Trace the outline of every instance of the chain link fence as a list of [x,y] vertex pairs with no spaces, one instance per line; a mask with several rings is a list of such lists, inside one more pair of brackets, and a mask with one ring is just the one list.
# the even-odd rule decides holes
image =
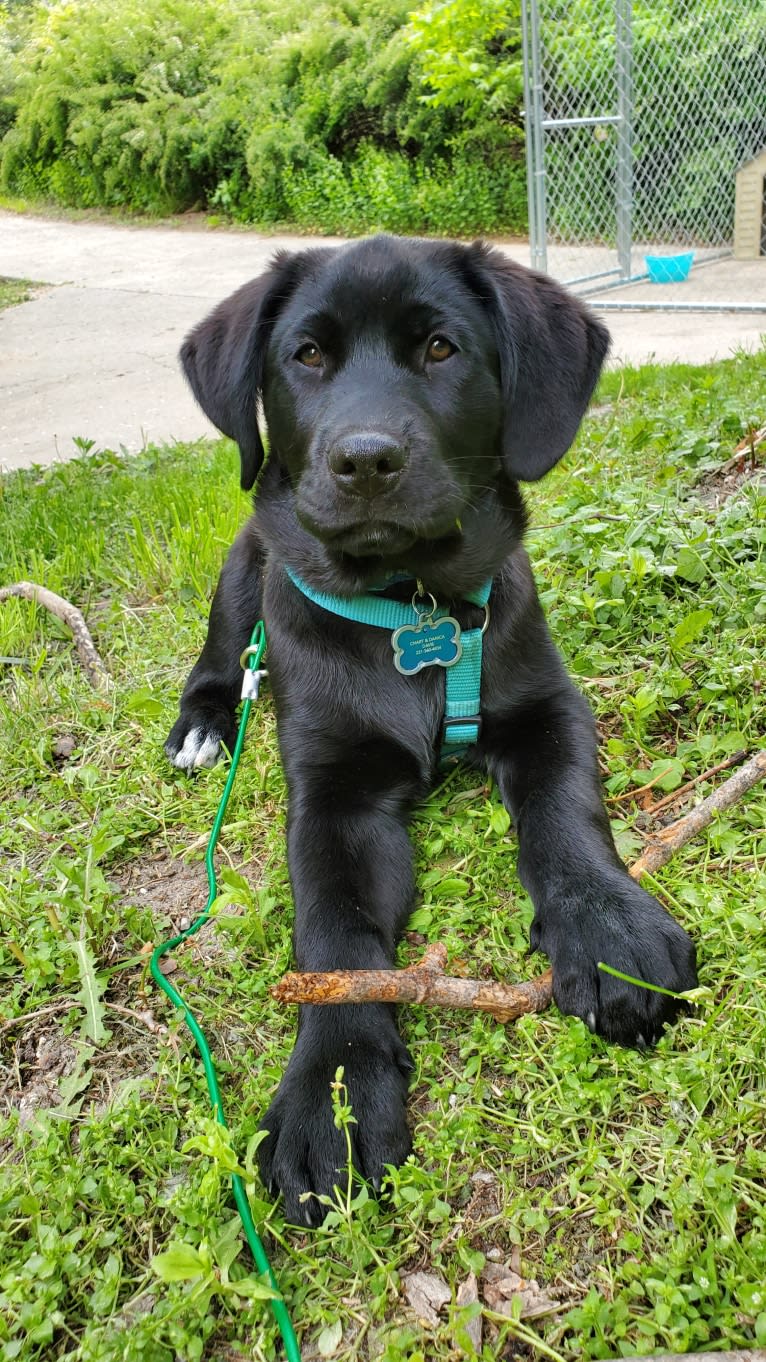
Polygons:
[[591,294],[647,278],[645,257],[694,251],[694,268],[732,253],[737,218],[738,244],[755,256],[766,251],[766,0],[560,0],[522,0],[525,70],[525,105],[532,264]]

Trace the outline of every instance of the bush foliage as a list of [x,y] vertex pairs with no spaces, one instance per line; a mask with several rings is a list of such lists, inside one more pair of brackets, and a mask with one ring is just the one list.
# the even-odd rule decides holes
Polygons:
[[[477,103],[470,78],[455,86],[429,52],[427,11],[416,25],[407,25],[409,0],[263,0],[245,8],[206,0],[67,0],[50,8],[28,5],[25,19],[7,9],[0,87],[3,186],[14,193],[51,198],[66,205],[116,207],[157,213],[212,206],[241,221],[348,232],[377,228],[459,234],[525,227],[526,199],[518,107],[518,76],[498,78],[493,98]],[[485,62],[508,50],[507,68],[518,69],[518,18],[500,18],[496,0],[481,0],[488,13],[476,42]]]
[[[381,229],[458,235],[526,230],[520,0],[424,0],[413,14],[410,0],[122,0],[0,0],[0,186],[14,194],[72,205],[164,213],[203,207],[240,221],[343,233]],[[731,8],[682,0],[634,0],[635,106],[634,221],[645,239],[692,237],[716,241],[729,231],[733,210],[733,164],[759,149],[766,134],[759,73],[766,61],[766,0]],[[613,103],[615,57],[613,0],[564,0],[546,9],[545,42],[553,83],[545,95],[550,116],[588,108],[595,91]],[[614,134],[598,138],[588,129],[548,140],[549,213],[554,231],[573,240],[609,235],[615,200]]]

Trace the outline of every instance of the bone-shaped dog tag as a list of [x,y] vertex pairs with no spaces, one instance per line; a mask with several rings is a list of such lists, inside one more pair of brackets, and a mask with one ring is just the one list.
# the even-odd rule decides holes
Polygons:
[[416,624],[400,626],[392,635],[391,640],[394,653],[394,665],[401,674],[410,676],[429,666],[450,667],[458,661],[462,654],[461,631],[457,620],[449,615],[438,620],[423,616]]

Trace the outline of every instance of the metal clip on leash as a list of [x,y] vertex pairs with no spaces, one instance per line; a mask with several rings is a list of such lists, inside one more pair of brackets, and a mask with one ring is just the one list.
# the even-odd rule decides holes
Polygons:
[[243,670],[243,679],[240,700],[257,700],[259,696],[260,683],[268,674],[267,669],[259,669],[258,665],[262,657],[265,647],[265,636],[261,621],[252,635],[252,639],[256,638],[257,631],[260,627],[263,641],[253,642],[244,650],[240,657],[240,665]]
[[[208,918],[218,891],[214,862],[214,854],[243,747],[246,728],[252,703],[258,696],[261,681],[267,672],[259,667],[267,645],[263,621],[256,623],[249,645],[242,654],[240,661],[244,671],[242,694],[243,705],[229,773],[216,815],[207,848],[205,860],[209,889],[208,903],[195,921],[183,932],[156,947],[151,957],[150,970],[156,984],[184,1014],[184,1019],[196,1043],[202,1060],[215,1119],[224,1129],[228,1129],[224,1114],[217,1078],[211,1053],[203,1032],[190,1007],[161,971],[159,963],[162,957],[199,930]],[[232,1174],[232,1190],[248,1244],[258,1273],[265,1274],[274,1291],[279,1290],[267,1256],[255,1227],[243,1181],[238,1174]],[[269,1304],[282,1337],[288,1362],[300,1362],[300,1349],[287,1309],[281,1296],[276,1296]]]

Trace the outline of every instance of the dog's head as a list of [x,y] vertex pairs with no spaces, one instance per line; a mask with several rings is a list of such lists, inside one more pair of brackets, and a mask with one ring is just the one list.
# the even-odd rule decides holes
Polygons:
[[585,307],[548,278],[526,270],[482,243],[469,246],[380,236],[342,247],[277,254],[269,270],[227,299],[189,335],[181,351],[185,373],[203,410],[241,449],[243,488],[254,485],[264,454],[257,418],[258,398],[262,400],[272,456],[288,474],[300,523],[334,556],[387,564],[404,565],[409,560],[463,535],[481,505],[518,480],[537,480],[555,464],[572,442],[606,355],[609,334]]

